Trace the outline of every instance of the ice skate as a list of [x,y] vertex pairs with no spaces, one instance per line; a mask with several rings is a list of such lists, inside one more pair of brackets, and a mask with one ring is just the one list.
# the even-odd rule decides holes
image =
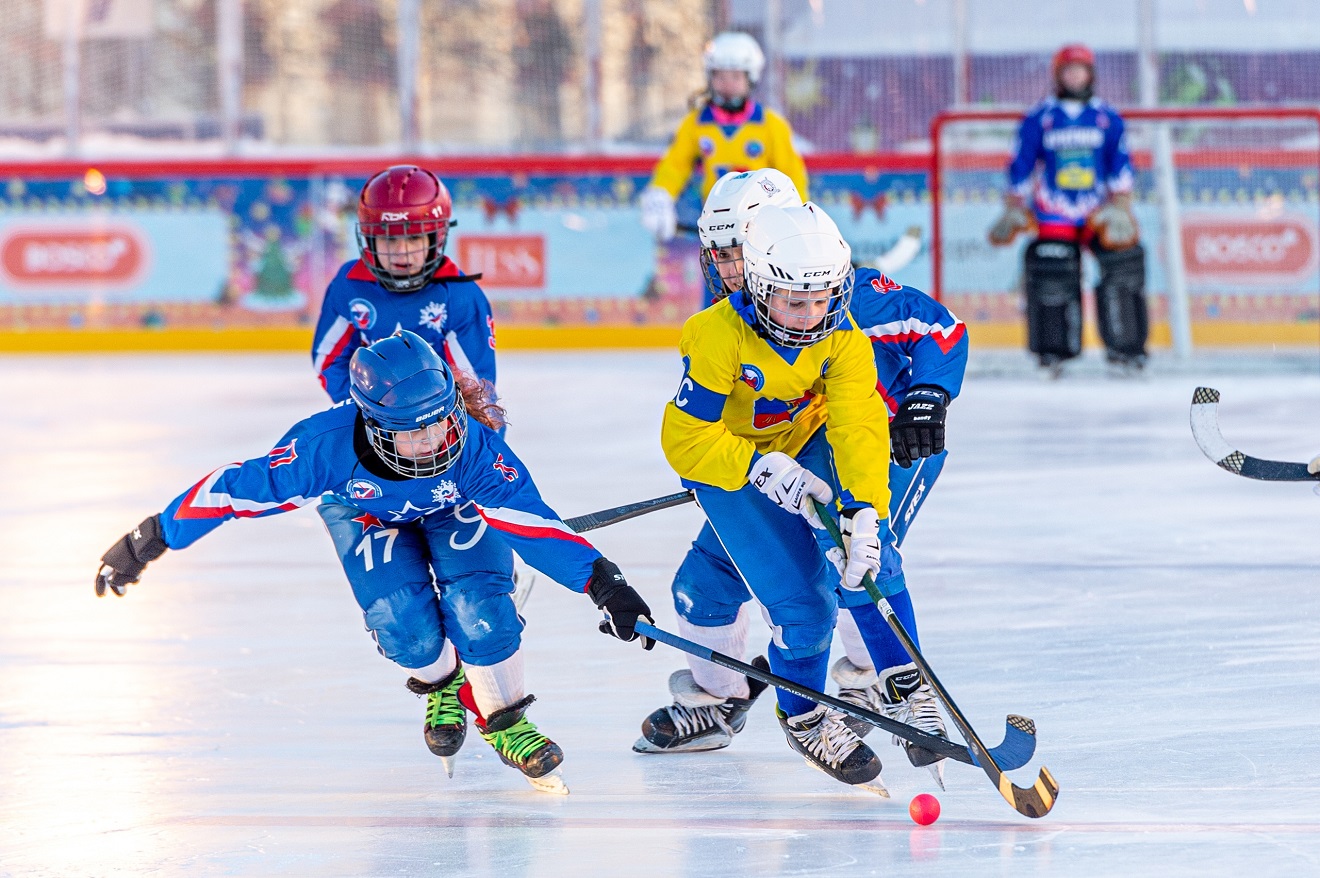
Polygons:
[[1106,371],[1110,378],[1125,380],[1139,379],[1143,377],[1146,360],[1145,355],[1128,355],[1111,352],[1107,352],[1106,359]]
[[461,663],[449,676],[435,683],[427,683],[411,677],[406,683],[410,691],[427,697],[426,716],[424,727],[424,737],[429,750],[440,758],[449,777],[453,776],[454,757],[463,745],[467,729],[466,710],[460,702],[458,694],[459,690],[467,681]]
[[1040,354],[1039,359],[1040,373],[1043,378],[1051,381],[1058,380],[1064,376],[1064,359],[1055,354]]
[[818,705],[813,711],[789,718],[777,707],[776,712],[791,747],[802,755],[808,764],[841,782],[859,787],[887,798],[889,794],[880,777],[881,765],[880,759],[845,723],[843,714]]
[[[933,691],[923,679],[915,664],[891,667],[879,675],[878,689],[882,712],[892,719],[915,727],[925,732],[947,739],[947,734]],[[912,765],[918,767],[928,767],[937,784],[944,790],[943,775],[944,759],[928,750],[894,735],[893,743],[904,748]]]
[[[878,713],[885,714],[885,709],[880,696],[879,677],[874,669],[858,667],[845,656],[841,656],[830,668],[830,677],[839,687],[837,695],[839,699],[863,709]],[[875,728],[872,724],[856,718],[845,716],[845,722],[859,738],[863,738]]]
[[559,746],[538,731],[536,727],[525,715],[527,707],[535,700],[534,696],[528,695],[514,704],[495,712],[483,720],[477,719],[478,730],[484,740],[491,745],[504,763],[522,772],[532,786],[539,791],[565,795],[569,792],[558,769],[564,757]]
[[[672,673],[668,684],[675,703],[656,710],[642,722],[642,735],[633,746],[634,751],[640,753],[666,753],[716,750],[729,746],[734,735],[744,728],[748,711],[766,686],[764,682],[748,679],[749,694],[747,698],[724,698],[708,693],[696,683],[690,670],[685,669]],[[758,656],[753,665],[768,667],[764,658]]]

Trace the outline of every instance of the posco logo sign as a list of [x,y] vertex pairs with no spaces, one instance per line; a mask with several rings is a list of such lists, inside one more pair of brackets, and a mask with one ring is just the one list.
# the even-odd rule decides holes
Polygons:
[[1280,275],[1296,276],[1312,269],[1316,254],[1315,231],[1298,220],[1285,218],[1277,220],[1244,219],[1238,222],[1219,220],[1192,220],[1184,223],[1183,236],[1184,259],[1189,274],[1210,278],[1217,276],[1246,275],[1263,279],[1276,279]]
[[138,280],[147,268],[148,256],[147,242],[135,228],[125,225],[109,225],[96,228],[69,228],[11,227],[0,240],[0,266],[6,281],[16,286],[78,286],[95,287],[128,285]]

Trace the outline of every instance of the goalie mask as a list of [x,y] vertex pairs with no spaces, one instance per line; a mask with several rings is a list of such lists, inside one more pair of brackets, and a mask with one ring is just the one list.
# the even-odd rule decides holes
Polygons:
[[389,291],[404,293],[419,289],[428,283],[442,262],[449,228],[453,226],[451,197],[443,183],[431,172],[413,165],[397,165],[376,174],[365,184],[358,201],[356,235],[363,262],[383,287]]
[[744,292],[753,304],[759,332],[771,342],[786,348],[802,348],[817,343],[844,323],[853,291],[854,271],[851,262],[851,248],[842,237],[835,223],[816,205],[810,202],[800,206],[762,208],[750,223],[742,250],[744,263]]
[[460,455],[466,437],[468,417],[463,398],[450,368],[426,341],[411,331],[399,330],[393,335],[355,352],[350,363],[350,396],[363,415],[370,444],[382,461],[394,471],[408,478],[433,477],[446,471]]
[[801,205],[802,199],[791,179],[778,170],[767,168],[754,171],[725,173],[715,184],[707,198],[698,222],[698,230],[702,245],[701,260],[704,282],[716,301],[743,287],[743,269],[742,246],[746,239],[747,225],[761,208],[770,205],[785,207]]

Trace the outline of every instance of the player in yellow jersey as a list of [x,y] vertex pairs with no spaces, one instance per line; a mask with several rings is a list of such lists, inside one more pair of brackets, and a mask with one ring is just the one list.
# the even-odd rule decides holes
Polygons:
[[[716,539],[702,549],[734,567],[739,575],[716,586],[730,593],[705,596],[710,603],[724,603],[733,618],[750,591],[764,607],[773,631],[768,663],[776,673],[820,691],[824,686],[837,607],[836,584],[857,591],[866,572],[879,577],[896,556],[888,539],[888,410],[876,390],[876,368],[870,343],[847,315],[854,280],[850,249],[832,220],[815,204],[763,207],[748,226],[743,251],[743,289],[687,320],[679,344],[686,368],[678,392],[663,412],[662,443],[668,461],[697,496]],[[879,760],[837,712],[781,690],[777,711],[790,745],[814,766],[842,781],[883,793]],[[848,546],[847,559],[838,558],[811,500],[835,503]],[[728,713],[746,710],[734,703]]]
[[697,169],[702,173],[701,197],[704,201],[717,180],[728,172],[774,167],[788,175],[804,199],[809,195],[805,163],[792,144],[790,126],[783,117],[750,98],[764,68],[766,60],[756,40],[746,33],[726,32],[717,35],[708,46],[703,59],[709,91],[704,103],[685,116],[640,198],[643,226],[663,242],[673,238],[677,225],[675,202]]

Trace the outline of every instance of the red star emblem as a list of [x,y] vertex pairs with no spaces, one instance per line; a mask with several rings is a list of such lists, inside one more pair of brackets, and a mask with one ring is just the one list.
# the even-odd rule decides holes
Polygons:
[[365,512],[361,515],[353,518],[352,520],[361,524],[362,528],[362,533],[368,532],[372,527],[383,528],[383,524],[377,517],[370,513]]

